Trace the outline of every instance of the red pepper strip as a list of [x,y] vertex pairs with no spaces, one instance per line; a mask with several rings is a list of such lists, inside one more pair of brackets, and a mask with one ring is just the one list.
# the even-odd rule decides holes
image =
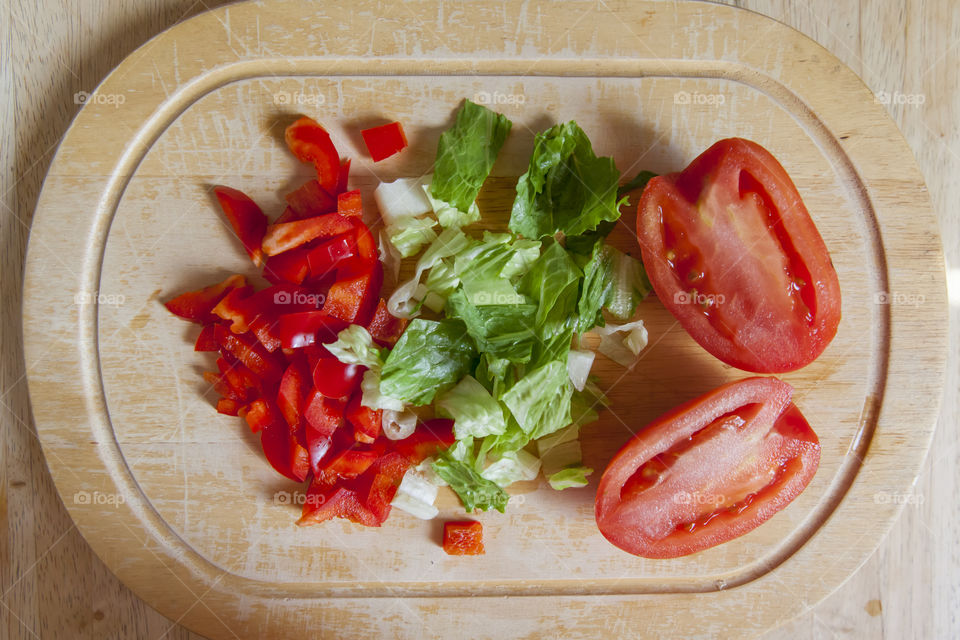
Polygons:
[[361,218],[363,214],[361,192],[358,190],[352,190],[352,191],[341,193],[337,196],[337,212],[344,216]]
[[345,364],[333,356],[318,359],[312,370],[312,376],[315,389],[328,398],[345,398],[359,389],[363,374],[367,370],[364,366],[353,364]]
[[284,197],[298,220],[330,213],[338,210],[338,200],[324,189],[318,180],[312,179]]
[[304,424],[304,429],[310,468],[314,476],[321,470],[321,464],[325,457],[332,448],[333,438],[325,435],[308,424]]
[[374,163],[380,161],[397,153],[407,146],[407,140],[399,121],[360,131]]
[[336,338],[337,333],[346,327],[347,323],[339,319],[331,317],[322,311],[308,311],[306,312],[284,314],[279,316],[276,333],[280,339],[282,347],[286,349],[299,349],[322,342],[333,342]]
[[380,345],[386,347],[393,347],[405,329],[408,322],[406,318],[398,318],[391,315],[388,310],[385,300],[381,298],[378,303],[372,319],[367,328],[372,338]]
[[311,485],[306,496],[301,517],[296,524],[303,526],[320,523],[336,517],[345,518],[355,523],[370,526],[380,526],[375,517],[360,501],[355,491],[340,485],[329,485],[315,480]]
[[356,233],[350,232],[318,245],[307,253],[306,259],[311,279],[321,279],[331,274],[342,261],[352,257],[356,254]]
[[382,410],[369,408],[361,404],[362,393],[356,392],[347,405],[345,416],[347,421],[353,426],[355,441],[363,443],[373,443],[380,434],[382,426]]
[[165,305],[168,310],[179,317],[192,321],[204,324],[208,324],[218,320],[211,312],[223,298],[232,290],[246,285],[246,279],[241,275],[232,275],[220,283],[198,290],[185,293],[170,300]]
[[214,335],[214,325],[209,324],[204,326],[197,338],[195,345],[194,350],[198,352],[211,352],[219,350],[219,346],[216,341]]
[[359,501],[373,514],[378,526],[386,520],[391,510],[391,503],[401,482],[404,475],[411,465],[410,461],[398,453],[388,453],[378,459],[361,475],[349,483],[355,488]]
[[315,121],[308,117],[302,117],[286,128],[285,137],[288,148],[300,161],[313,164],[316,170],[320,184],[328,193],[335,193],[340,171],[340,158],[328,132]]
[[239,411],[242,405],[236,401],[228,398],[220,398],[217,403],[216,408],[217,412],[226,415],[235,416],[239,416]]
[[245,194],[233,188],[222,186],[217,186],[213,190],[225,215],[248,254],[258,268],[263,265],[262,241],[267,225],[267,218],[257,204]]
[[256,314],[251,314],[251,307],[246,302],[253,294],[253,289],[250,285],[232,289],[212,310],[214,315],[231,323],[230,328],[235,333],[246,333],[249,329],[249,323],[256,318]]
[[343,160],[341,163],[338,177],[337,188],[337,194],[347,191],[349,172],[351,164],[351,160],[349,158]]
[[261,432],[261,444],[265,455],[269,463],[281,474],[295,481],[304,481],[309,466],[303,464],[306,459],[306,453],[289,431],[288,427],[281,418],[264,426]]
[[272,353],[281,347],[281,342],[274,332],[274,325],[277,320],[270,319],[264,315],[259,315],[255,320],[250,323],[250,329],[254,334],[267,351]]
[[344,403],[337,399],[325,397],[316,389],[312,389],[307,395],[305,403],[304,416],[308,425],[318,432],[321,437],[331,438],[343,423]]
[[300,219],[291,207],[287,206],[281,214],[273,223],[274,225],[294,221]]
[[233,400],[242,401],[243,397],[234,390],[223,376],[214,372],[203,372],[203,379],[210,384],[220,396]]
[[272,424],[279,423],[283,423],[283,419],[273,402],[265,398],[259,398],[248,404],[246,415],[244,417],[252,432],[256,433]]
[[301,247],[268,258],[265,263],[263,275],[265,279],[274,284],[288,283],[298,285],[302,284],[310,273],[307,259],[312,250],[307,247]]
[[280,411],[288,425],[292,428],[297,427],[301,421],[304,399],[308,391],[309,379],[305,358],[301,356],[294,358],[284,373],[280,383],[277,401]]
[[427,458],[436,455],[438,451],[448,449],[455,441],[452,420],[438,418],[426,421],[418,425],[414,433],[405,439],[394,442],[394,450],[408,459],[414,464],[418,464]]
[[312,286],[299,286],[288,283],[280,283],[266,288],[256,293],[251,302],[257,311],[277,316],[290,313],[298,313],[318,310],[324,305],[325,293],[322,287]]
[[356,218],[352,218],[353,223],[356,230],[356,236],[357,256],[361,261],[368,262],[379,261],[379,253],[377,244],[372,235],[368,227],[360,220]]
[[353,226],[350,219],[335,213],[272,225],[268,227],[263,243],[263,250],[269,257],[300,246],[317,238],[332,237],[350,231]]
[[482,538],[482,524],[477,521],[450,521],[444,523],[443,538],[443,550],[450,555],[480,555],[485,553]]
[[215,336],[217,341],[221,346],[221,350],[224,354],[228,353],[237,359],[263,380],[276,380],[281,377],[284,369],[281,358],[266,351],[253,337],[246,334],[234,334],[222,325],[215,325]]
[[379,298],[383,275],[382,264],[378,261],[369,263],[366,270],[356,274],[345,273],[345,268],[338,269],[337,281],[330,287],[322,310],[330,316],[340,319],[347,323],[366,325],[370,321]]
[[366,471],[380,457],[377,452],[369,450],[346,449],[340,452],[318,470],[314,476],[315,480],[329,484],[334,483],[341,479],[349,479],[357,477]]
[[259,391],[261,387],[261,382],[250,370],[238,361],[230,362],[221,356],[217,361],[221,379],[229,386],[232,392],[228,397],[246,402],[252,399]]

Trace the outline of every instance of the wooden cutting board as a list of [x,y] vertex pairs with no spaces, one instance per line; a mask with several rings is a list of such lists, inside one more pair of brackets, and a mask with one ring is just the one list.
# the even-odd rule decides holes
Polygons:
[[[906,501],[931,438],[942,386],[946,341],[945,285],[937,226],[909,149],[879,103],[854,74],[818,45],[783,25],[749,12],[702,3],[355,3],[349,8],[303,1],[238,4],[199,16],[159,36],[134,53],[89,97],[50,169],[34,220],[25,285],[25,344],[28,360],[42,362],[29,376],[33,411],[51,471],[66,505],[92,547],[126,584],[162,613],[209,637],[283,637],[308,630],[323,637],[487,637],[711,635],[766,629],[810,607],[842,583],[870,554]],[[300,112],[328,125],[342,154],[353,158],[353,183],[368,197],[377,181],[429,172],[439,136],[464,96],[490,105],[514,120],[514,132],[480,201],[487,227],[504,225],[514,177],[524,170],[535,132],[572,117],[588,132],[598,153],[613,156],[622,172],[677,170],[718,138],[735,135],[755,139],[776,154],[794,179],[832,253],[843,291],[843,318],[838,335],[821,359],[784,378],[797,388],[796,400],[822,439],[823,459],[815,481],[790,507],[744,538],[690,557],[662,562],[633,558],[606,543],[591,516],[597,476],[613,452],[657,413],[728,380],[746,377],[701,351],[654,298],[640,306],[652,343],[631,373],[599,357],[595,370],[613,403],[584,437],[585,461],[599,470],[589,488],[556,493],[541,483],[518,488],[506,514],[482,514],[488,554],[478,558],[448,558],[438,547],[442,519],[463,514],[452,493],[440,496],[441,519],[425,523],[397,511],[380,531],[338,522],[301,530],[293,525],[303,489],[275,476],[242,421],[215,414],[201,371],[214,367],[210,357],[191,351],[196,330],[168,314],[160,303],[178,293],[252,268],[216,210],[208,189],[216,183],[242,188],[275,215],[285,193],[310,177],[283,149],[282,127]],[[357,133],[362,127],[395,119],[403,122],[412,146],[392,160],[370,164]],[[630,219],[625,218],[614,241],[631,251]]]

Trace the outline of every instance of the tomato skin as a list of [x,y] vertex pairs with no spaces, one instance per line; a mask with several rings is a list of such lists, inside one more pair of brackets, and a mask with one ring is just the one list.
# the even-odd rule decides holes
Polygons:
[[[597,493],[595,515],[600,532],[613,544],[630,553],[647,558],[673,558],[701,551],[750,532],[792,501],[809,484],[819,464],[820,446],[816,435],[792,401],[792,386],[774,378],[756,377],[726,384],[671,410],[640,431],[614,456],[601,478]],[[653,467],[652,479],[643,473]]]
[[657,296],[691,336],[711,354],[730,365],[752,372],[775,373],[797,370],[816,359],[836,334],[841,314],[840,286],[829,253],[793,182],[776,159],[760,145],[744,139],[734,138],[718,141],[681,172],[652,178],[644,189],[638,209],[637,231],[643,262]]

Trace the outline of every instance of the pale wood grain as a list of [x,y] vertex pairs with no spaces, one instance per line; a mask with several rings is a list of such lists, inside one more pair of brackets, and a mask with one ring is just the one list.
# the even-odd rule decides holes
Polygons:
[[[151,2],[124,9],[119,4],[77,3],[65,11],[57,7],[4,7],[30,26],[18,28],[14,18],[4,23],[19,56],[1,56],[5,83],[17,83],[16,99],[4,103],[8,113],[0,152],[13,171],[4,173],[3,370],[4,414],[3,493],[4,519],[0,549],[11,562],[4,564],[4,630],[12,637],[29,636],[28,628],[42,636],[61,634],[80,637],[157,637],[168,627],[165,619],[144,606],[110,575],[82,542],[59,503],[31,429],[18,346],[19,312],[10,301],[17,299],[26,226],[49,157],[37,151],[42,142],[55,143],[73,110],[72,91],[90,88],[129,51],[176,17],[182,6]],[[865,78],[874,90],[913,91],[907,80],[922,74],[923,64],[947,54],[923,82],[929,101],[922,109],[896,108],[891,110],[910,137],[938,207],[950,257],[957,258],[956,186],[949,179],[956,174],[956,54],[947,47],[956,41],[957,18],[946,6],[908,4],[908,29],[900,32],[899,8],[885,3],[852,3],[848,12],[831,2],[815,2],[809,6],[781,3],[752,7],[791,23],[818,39]],[[941,429],[926,484],[920,488],[926,500],[919,509],[908,508],[881,551],[841,590],[791,627],[791,634],[905,637],[956,636],[956,556],[957,506],[951,499],[956,485],[956,434]],[[944,424],[955,425],[956,405],[949,402],[945,405]],[[956,390],[956,362],[952,362],[948,389]],[[30,33],[60,33],[38,44]],[[869,71],[860,58],[871,60],[878,71]],[[882,615],[869,615],[879,609],[871,600],[882,602]],[[102,620],[96,620],[97,609],[108,608]]]

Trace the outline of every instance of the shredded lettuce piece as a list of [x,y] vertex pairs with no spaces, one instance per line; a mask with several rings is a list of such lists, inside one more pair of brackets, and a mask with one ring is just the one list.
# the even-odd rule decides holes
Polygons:
[[398,286],[387,302],[388,311],[396,317],[409,318],[417,314],[421,301],[417,296],[420,287],[423,274],[434,267],[445,258],[455,255],[470,246],[471,240],[458,229],[452,228],[443,231],[434,242],[430,245],[417,262],[415,274],[410,280]]
[[625,368],[632,368],[637,361],[637,357],[648,342],[648,333],[641,319],[621,325],[610,324],[604,327],[597,328],[596,332],[601,336],[601,341],[598,347],[598,351]]
[[588,350],[573,350],[571,349],[567,355],[567,370],[572,384],[577,391],[583,391],[593,364],[595,359],[595,352]]
[[608,303],[614,287],[613,276],[613,265],[614,259],[612,251],[601,241],[595,243],[590,259],[583,268],[584,278],[578,303],[578,320],[577,331],[581,333],[589,330],[595,326],[603,326],[605,322],[602,311],[603,306]]
[[520,283],[520,291],[532,298],[538,304],[535,323],[542,339],[550,338],[567,326],[571,316],[575,315],[580,280],[583,274],[562,246],[554,242],[547,247],[525,275]]
[[478,353],[462,321],[451,319],[431,321],[418,318],[411,321],[384,363],[380,387],[382,393],[415,405],[429,404],[436,394],[452,387],[465,375],[472,370]]
[[329,353],[345,364],[361,365],[372,369],[382,367],[387,350],[378,348],[367,330],[359,325],[351,325],[338,333],[336,342],[323,345]]
[[509,500],[509,495],[494,482],[483,477],[472,465],[456,459],[444,453],[432,465],[435,472],[449,484],[452,489],[456,492],[468,513],[478,509],[485,511],[492,507],[503,513]]
[[536,306],[528,304],[502,305],[487,305],[479,306],[470,302],[461,288],[448,297],[446,308],[447,316],[461,320],[480,351],[493,357],[506,359],[515,362],[525,362],[530,359],[534,343],[535,335],[532,328]]
[[421,218],[410,218],[400,225],[387,225],[385,231],[390,242],[403,259],[417,254],[423,246],[436,241],[438,237],[433,228],[437,223],[432,217],[426,216]]
[[629,320],[634,314],[639,303],[652,291],[652,287],[647,276],[642,262],[611,247],[606,247],[606,251],[610,254],[611,258],[609,265],[612,285],[604,302],[605,307],[619,321]]
[[540,471],[541,463],[537,457],[525,450],[521,450],[503,453],[498,460],[490,464],[481,472],[481,476],[495,483],[501,487],[506,487],[516,482],[535,480]]
[[361,386],[362,395],[361,400],[361,405],[375,409],[402,411],[406,404],[401,400],[382,393],[381,388],[381,367],[369,368],[363,375]]
[[502,395],[501,400],[508,408],[525,434],[534,439],[547,435],[571,423],[570,405],[573,389],[568,377],[565,361],[553,361],[527,373]]
[[547,479],[552,488],[558,491],[569,488],[583,487],[588,485],[587,476],[593,473],[593,469],[581,465],[567,468],[549,475]]
[[492,169],[496,158],[510,131],[512,124],[506,117],[466,99],[457,114],[455,124],[440,136],[430,193],[435,198],[443,201],[463,212],[468,212],[475,201],[482,185]]
[[393,182],[387,183],[380,183],[374,192],[374,197],[383,222],[387,226],[403,227],[411,221],[432,211],[432,207],[430,202],[423,192],[420,181],[412,178],[402,178]]
[[617,187],[620,175],[611,157],[595,157],[590,140],[575,121],[559,124],[536,136],[528,171],[520,177],[508,227],[514,232],[531,239],[538,239],[561,232],[569,237],[594,230],[601,221],[612,221],[619,218]]
[[459,228],[474,223],[480,219],[480,213],[479,208],[474,201],[466,211],[461,211],[456,207],[449,203],[440,199],[436,198],[431,195],[429,185],[424,185],[423,189],[431,204],[435,216],[440,224],[444,228]]
[[476,379],[468,375],[461,379],[457,385],[436,398],[435,405],[438,415],[454,419],[454,434],[458,440],[470,437],[484,437],[488,435],[498,435],[506,431],[506,423],[501,406]]
[[416,467],[411,467],[404,475],[393,499],[391,505],[421,519],[428,520],[437,516],[439,512],[435,504],[438,493],[438,486]]

